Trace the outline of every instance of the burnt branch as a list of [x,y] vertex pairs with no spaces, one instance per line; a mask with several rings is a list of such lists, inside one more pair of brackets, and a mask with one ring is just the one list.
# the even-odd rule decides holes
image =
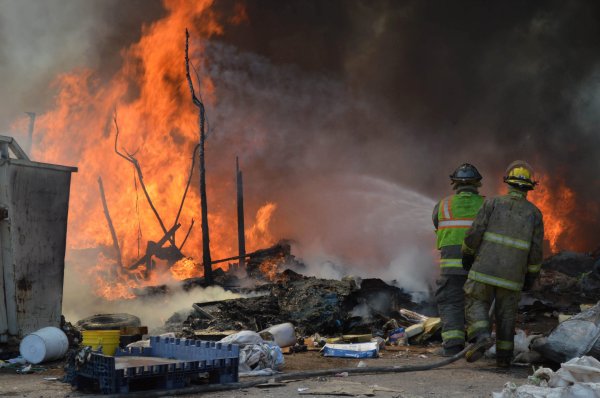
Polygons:
[[[176,225],[178,221],[182,211],[184,204],[189,188],[191,184],[191,181],[195,164],[196,154],[199,148],[199,144],[197,144],[194,149],[192,155],[192,160],[188,179],[182,198],[174,223]],[[181,246],[180,249],[181,251]]]
[[106,199],[102,179],[99,175],[98,180],[99,189],[105,216],[111,235],[113,243],[113,247],[115,251],[116,260],[119,267],[119,272],[121,272],[123,266],[122,261],[122,256],[118,241],[117,235],[111,218]]
[[[116,131],[115,142],[114,147],[116,154],[120,156],[129,162],[133,165],[137,173],[138,180],[146,198],[148,203],[156,218],[159,223],[162,230],[164,234],[167,234],[167,230],[163,221],[154,205],[145,185],[141,168],[138,161],[134,156],[137,151],[132,154],[123,149],[126,154],[119,152],[118,147],[119,128],[116,113],[114,119],[114,123]],[[169,235],[169,241],[172,247],[176,248],[174,235]]]
[[191,222],[190,226],[183,241],[179,247],[179,250],[180,252],[187,241],[188,238],[194,225],[194,219],[192,219]]

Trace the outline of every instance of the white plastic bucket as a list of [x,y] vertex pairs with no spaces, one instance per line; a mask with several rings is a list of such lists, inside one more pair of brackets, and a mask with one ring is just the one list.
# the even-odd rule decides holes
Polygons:
[[20,353],[22,357],[30,363],[37,364],[48,361],[56,360],[62,358],[66,353],[68,349],[68,340],[66,334],[60,329],[56,327],[45,327],[34,332],[26,336],[20,343]]
[[283,323],[268,328],[260,332],[261,334],[266,332],[271,334],[275,343],[280,347],[287,347],[292,346],[296,344],[296,339],[295,330],[293,324],[289,323]]

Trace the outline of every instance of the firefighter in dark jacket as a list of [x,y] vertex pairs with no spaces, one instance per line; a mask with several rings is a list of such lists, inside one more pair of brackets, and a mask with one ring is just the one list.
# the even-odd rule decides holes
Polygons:
[[440,252],[440,277],[437,282],[438,288],[435,295],[442,323],[443,355],[450,356],[458,353],[464,348],[465,338],[464,292],[463,287],[467,277],[467,273],[462,267],[462,260],[461,247],[466,233],[483,202],[484,198],[478,194],[478,189],[481,185],[482,176],[473,165],[466,163],[457,168],[450,177],[454,194],[443,199],[434,207],[432,218],[436,230],[437,240],[437,247]]
[[507,168],[504,180],[510,187],[506,195],[488,199],[484,203],[467,233],[462,248],[464,269],[469,271],[467,281],[464,286],[466,305],[467,335],[469,341],[475,341],[475,347],[466,353],[467,360],[472,362],[480,358],[493,343],[490,337],[491,325],[488,313],[495,299],[496,340],[497,366],[502,367],[510,367],[514,346],[515,325],[520,292],[531,288],[540,270],[542,260],[543,224],[541,211],[526,198],[528,192],[538,183],[534,181],[532,168],[525,161],[515,161]]

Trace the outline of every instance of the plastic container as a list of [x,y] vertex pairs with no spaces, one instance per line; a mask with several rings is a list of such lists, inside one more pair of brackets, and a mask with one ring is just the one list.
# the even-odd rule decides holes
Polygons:
[[20,355],[30,363],[37,364],[48,361],[56,360],[61,358],[66,354],[69,345],[67,336],[62,330],[56,327],[46,327],[26,336],[20,343]]
[[102,347],[102,352],[104,355],[113,356],[116,350],[119,346],[120,338],[120,330],[82,330],[83,344],[85,346],[91,346],[94,351]]
[[260,332],[261,336],[264,333],[268,333],[273,336],[273,341],[281,348],[295,345],[297,341],[293,324],[289,323],[283,323],[268,328]]

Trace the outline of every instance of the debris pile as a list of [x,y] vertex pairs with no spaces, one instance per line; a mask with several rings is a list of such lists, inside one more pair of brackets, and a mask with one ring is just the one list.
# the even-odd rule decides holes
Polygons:
[[537,292],[538,297],[552,303],[558,307],[568,307],[572,305],[577,306],[582,303],[597,302],[600,298],[600,250],[593,253],[587,254],[571,252],[562,252],[545,259],[542,265]]
[[165,331],[180,333],[183,337],[196,338],[207,331],[246,330],[259,331],[273,325],[286,322],[293,322],[299,334],[307,336],[316,333],[331,335],[345,333],[367,333],[382,334],[384,324],[399,314],[401,308],[415,309],[417,305],[411,301],[411,297],[401,289],[387,284],[379,279],[368,279],[360,281],[350,278],[339,281],[302,276],[289,269],[277,275],[277,282],[261,285],[253,293],[261,296],[204,303],[195,303],[187,319],[179,325],[181,318],[178,314],[165,323]]

